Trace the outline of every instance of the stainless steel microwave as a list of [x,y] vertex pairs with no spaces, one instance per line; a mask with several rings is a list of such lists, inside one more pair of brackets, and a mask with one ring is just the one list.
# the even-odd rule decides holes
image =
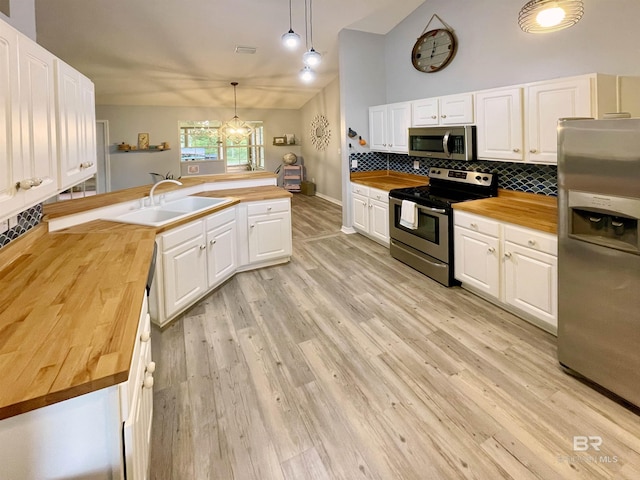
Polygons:
[[471,125],[466,126],[450,126],[428,127],[409,128],[409,155],[412,156],[444,159],[461,160],[476,160],[476,127]]

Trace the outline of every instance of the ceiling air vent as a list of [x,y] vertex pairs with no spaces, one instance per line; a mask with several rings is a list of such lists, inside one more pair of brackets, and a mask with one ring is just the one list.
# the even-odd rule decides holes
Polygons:
[[255,54],[257,49],[255,48],[257,47],[245,46],[239,46],[239,45],[235,47],[235,53],[244,54]]

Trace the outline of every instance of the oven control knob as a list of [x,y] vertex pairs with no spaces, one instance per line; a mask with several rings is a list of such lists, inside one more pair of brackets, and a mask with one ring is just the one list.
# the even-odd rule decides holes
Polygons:
[[484,177],[483,178],[484,181],[488,181],[490,179],[486,176]]
[[474,178],[479,181],[483,178],[479,175]]

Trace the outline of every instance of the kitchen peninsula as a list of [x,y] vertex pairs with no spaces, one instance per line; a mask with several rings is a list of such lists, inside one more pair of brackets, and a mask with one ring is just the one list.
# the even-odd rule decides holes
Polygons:
[[[0,251],[0,303],[3,313],[0,319],[3,341],[0,347],[0,361],[5,367],[0,375],[0,428],[1,462],[10,458],[17,477],[38,468],[75,475],[83,472],[64,470],[64,451],[80,451],[90,464],[72,463],[75,468],[87,467],[87,471],[104,473],[105,478],[122,468],[122,423],[128,419],[119,417],[128,411],[138,389],[151,392],[154,365],[150,358],[149,337],[150,330],[145,291],[156,236],[221,212],[246,212],[243,220],[246,236],[238,235],[239,241],[249,241],[246,211],[274,201],[285,201],[288,209],[291,194],[275,186],[275,175],[259,172],[183,179],[183,185],[160,185],[156,192],[170,198],[192,195],[233,197],[231,202],[159,228],[103,220],[109,208],[122,208],[122,203],[134,206],[148,194],[150,185],[46,206],[44,223]],[[19,454],[24,445],[15,439],[15,432],[23,432],[26,439],[36,434],[40,439],[34,451],[36,459]],[[247,269],[289,260],[291,229],[289,215],[287,244],[284,253],[269,261],[248,262],[241,267]],[[56,418],[65,418],[67,441],[50,429]],[[243,252],[249,247],[237,244],[239,258],[243,258]],[[126,427],[125,423],[125,455],[128,466]],[[150,415],[144,431],[150,432]]]

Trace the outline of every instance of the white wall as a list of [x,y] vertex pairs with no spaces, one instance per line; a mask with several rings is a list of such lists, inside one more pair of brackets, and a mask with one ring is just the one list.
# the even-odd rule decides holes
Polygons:
[[[311,100],[302,107],[302,123],[304,131],[302,138],[302,153],[306,170],[306,180],[315,182],[317,194],[335,202],[342,202],[341,171],[342,162],[340,153],[342,132],[340,117],[339,90],[339,82],[337,78]],[[312,144],[310,126],[316,115],[324,115],[328,120],[330,132],[330,138],[329,143],[325,150],[319,150]]]
[[35,0],[9,0],[10,17],[0,12],[0,17],[15,28],[36,42],[36,25]]
[[[170,171],[177,178],[180,171],[180,155],[178,122],[182,120],[229,120],[234,114],[232,109],[187,107],[102,106],[97,105],[96,110],[96,119],[109,121],[111,178],[111,189],[116,190],[152,183],[150,172],[165,174]],[[298,138],[302,135],[301,110],[280,110],[238,109],[238,116],[243,120],[263,121],[265,137],[265,170],[274,171],[281,163],[283,154],[290,150],[272,145],[272,137],[292,133]],[[141,132],[149,133],[151,144],[169,143],[172,150],[161,152],[117,152],[115,145],[123,142],[137,145],[137,135]]]

